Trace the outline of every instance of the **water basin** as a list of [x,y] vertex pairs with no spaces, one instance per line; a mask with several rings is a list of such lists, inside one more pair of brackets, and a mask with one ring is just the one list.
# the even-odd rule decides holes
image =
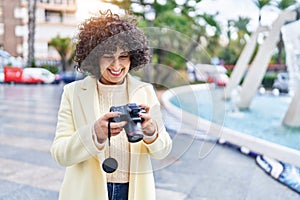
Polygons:
[[[267,93],[262,95],[257,95],[253,100],[250,109],[241,111],[237,109],[232,101],[224,101],[222,98],[223,89],[207,90],[199,89],[201,90],[193,90],[192,95],[190,90],[178,94],[170,99],[170,102],[177,107],[202,118],[219,124],[230,129],[238,131],[244,134],[246,134],[281,145],[294,149],[300,150],[299,140],[300,142],[300,128],[292,128],[282,125],[282,121],[291,101],[291,97],[288,95],[283,95],[275,96],[271,93]],[[191,98],[191,96],[195,96],[195,98]],[[196,97],[197,102],[194,101]]]

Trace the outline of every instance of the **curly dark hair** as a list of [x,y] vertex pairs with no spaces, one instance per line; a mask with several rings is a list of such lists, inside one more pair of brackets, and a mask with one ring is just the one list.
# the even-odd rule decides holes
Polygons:
[[110,9],[105,12],[99,12],[99,16],[92,17],[82,23],[79,27],[79,32],[77,39],[75,50],[75,56],[74,61],[77,62],[76,68],[80,71],[87,72],[99,78],[100,78],[99,60],[102,55],[106,53],[111,53],[116,51],[118,46],[119,47],[129,52],[131,64],[130,66],[130,70],[134,69],[138,69],[149,63],[151,58],[147,40],[143,32],[136,27],[136,21],[134,17],[128,13],[122,17],[117,14],[113,14]]

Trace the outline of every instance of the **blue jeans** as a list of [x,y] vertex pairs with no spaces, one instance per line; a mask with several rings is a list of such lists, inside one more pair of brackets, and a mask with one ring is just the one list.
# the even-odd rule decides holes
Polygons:
[[109,200],[128,200],[128,191],[129,183],[107,183],[108,194]]

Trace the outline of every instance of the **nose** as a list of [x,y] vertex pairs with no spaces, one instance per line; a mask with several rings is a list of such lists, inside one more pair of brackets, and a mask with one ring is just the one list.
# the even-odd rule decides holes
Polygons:
[[114,59],[112,63],[111,62],[112,69],[116,70],[119,69],[120,64],[119,66],[119,60],[118,59]]

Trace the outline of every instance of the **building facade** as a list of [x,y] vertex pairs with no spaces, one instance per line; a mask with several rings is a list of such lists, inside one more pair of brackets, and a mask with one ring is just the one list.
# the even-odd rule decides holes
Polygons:
[[[36,6],[35,31],[35,46],[35,60],[60,60],[58,53],[55,50],[48,46],[48,42],[59,34],[62,37],[74,37],[75,32],[78,21],[76,18],[77,4],[76,0],[36,0],[37,2]],[[0,48],[8,52],[15,57],[21,57],[26,60],[28,53],[28,1],[35,1],[33,0],[0,0]]]
[[17,27],[22,26],[22,18],[20,17],[15,16],[15,12],[14,14],[15,9],[20,7],[20,1],[18,0],[1,0],[0,3],[0,49],[4,49],[14,56],[22,56],[22,52],[21,51],[23,43],[23,39],[21,35],[16,35],[15,30]]

